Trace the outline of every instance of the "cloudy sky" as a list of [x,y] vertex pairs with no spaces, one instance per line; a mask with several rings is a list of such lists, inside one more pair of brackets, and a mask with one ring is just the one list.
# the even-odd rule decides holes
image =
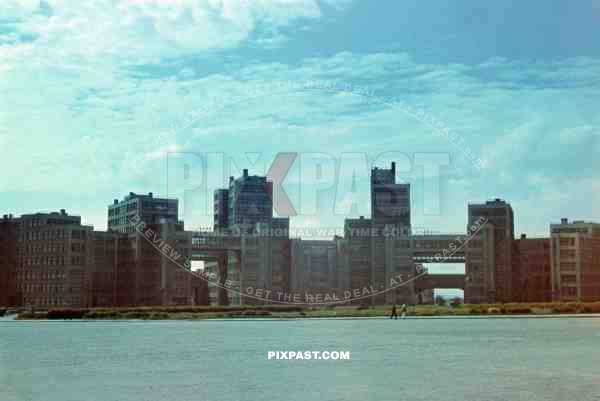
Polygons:
[[[106,228],[106,205],[132,191],[180,198],[187,228],[212,224],[207,196],[229,176],[244,168],[264,174],[279,151],[300,153],[283,185],[299,214],[292,223],[304,227],[341,227],[348,214],[369,214],[365,171],[372,161],[397,160],[401,179],[412,183],[414,225],[440,232],[464,232],[467,203],[498,197],[510,200],[516,213],[516,231],[540,236],[548,232],[548,223],[564,217],[600,220],[600,112],[600,1],[507,0],[499,2],[464,1],[379,0],[2,0],[0,4],[0,203],[3,213],[21,214],[65,208],[99,229]],[[171,127],[178,133],[157,144],[156,140]],[[423,167],[429,159],[442,166],[433,170]],[[307,81],[321,81],[322,88],[307,88]],[[215,110],[201,117],[199,112],[212,104]],[[152,149],[143,164],[135,157]]]

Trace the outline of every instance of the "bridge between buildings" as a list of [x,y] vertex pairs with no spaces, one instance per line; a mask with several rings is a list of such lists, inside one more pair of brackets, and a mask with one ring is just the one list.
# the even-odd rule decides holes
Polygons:
[[[444,234],[442,235],[434,235],[412,236],[413,261],[420,264],[425,263],[437,264],[446,263],[465,263],[466,236],[461,234]],[[415,290],[420,291],[430,289],[460,289],[464,290],[465,284],[465,274],[425,274],[415,279]]]
[[416,263],[465,263],[466,236],[462,234],[444,234],[442,235],[430,235],[414,236],[410,239],[413,251],[413,258]]
[[418,277],[415,281],[415,290],[420,291],[430,289],[460,289],[464,290],[465,284],[465,274],[425,274]]
[[[465,235],[447,235],[434,235],[412,236],[411,241],[414,262],[419,264],[426,263],[465,263]],[[193,260],[217,261],[220,278],[227,278],[227,261],[230,254],[241,260],[241,242],[239,236],[220,236],[196,234],[192,236]],[[415,289],[419,291],[429,289],[465,289],[465,274],[425,274],[415,279]],[[226,293],[219,296],[226,298]]]

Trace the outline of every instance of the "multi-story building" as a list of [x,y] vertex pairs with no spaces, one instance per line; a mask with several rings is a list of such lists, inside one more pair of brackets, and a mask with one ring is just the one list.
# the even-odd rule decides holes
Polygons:
[[[385,292],[371,297],[371,302],[376,304],[393,303],[415,303],[414,282],[407,279],[415,274],[415,270],[410,243],[411,216],[410,199],[410,184],[402,184],[396,183],[396,176],[395,163],[391,162],[391,169],[373,168],[371,172],[371,227],[372,231],[370,248],[371,254],[370,260],[371,266],[370,288],[380,290],[385,288]],[[403,277],[404,283],[393,289],[389,285],[396,276],[395,281]]]
[[22,295],[22,305],[38,307],[60,306],[79,307],[85,303],[85,275],[88,264],[89,251],[87,247],[93,228],[89,226],[81,225],[81,216],[69,216],[63,208],[60,212],[29,214],[19,217],[18,255],[17,260],[17,281],[18,289]]
[[118,262],[117,279],[119,283],[120,301],[128,305],[182,305],[189,304],[191,299],[191,275],[185,261],[191,259],[191,232],[183,231],[183,223],[173,224],[167,223],[146,225],[141,232],[135,232],[121,238],[129,249],[124,249],[122,253],[125,259]]
[[494,223],[486,222],[483,226],[472,235],[465,245],[465,283],[464,296],[465,302],[474,304],[481,303],[490,303],[495,302],[495,231]]
[[528,238],[523,233],[519,239],[513,241],[513,287],[512,302],[548,302],[552,300],[551,274],[550,251],[550,238]]
[[[344,225],[344,235],[341,258],[347,265],[344,270],[348,271],[349,279],[349,286],[343,290],[352,292],[355,290],[362,292],[364,288],[369,288],[372,283],[371,278],[372,274],[371,261],[371,219],[365,219],[362,215],[357,219],[346,219]],[[353,301],[357,304],[371,304],[369,299]]]
[[550,229],[551,241],[550,245],[551,261],[551,278],[553,299],[557,301],[600,301],[600,224],[581,221],[570,222],[563,218],[560,224],[551,224]]
[[371,218],[376,222],[380,224],[388,223],[405,227],[411,227],[410,198],[410,184],[400,184],[396,183],[396,178],[395,163],[391,162],[391,169],[373,168],[371,172]]
[[0,307],[15,306],[20,305],[20,295],[17,289],[17,243],[19,223],[12,215],[4,215],[0,222]]
[[366,219],[362,216],[357,219],[345,219],[345,238],[336,240],[339,253],[338,268],[340,272],[346,272],[350,279],[346,280],[338,273],[338,289],[346,295],[347,290],[351,295],[353,304],[378,304],[411,303],[417,302],[413,280],[409,280],[416,275],[416,267],[413,257],[414,250],[411,244],[410,230],[402,229],[402,224],[385,223],[381,224],[376,220]]
[[321,299],[323,299],[327,293],[331,297],[339,291],[336,287],[337,259],[337,244],[335,240],[311,240],[293,239],[291,242],[291,262],[290,291],[294,294],[300,294],[302,300],[311,294],[314,300],[317,294],[321,294]]
[[[234,288],[239,288],[239,292],[229,292],[230,304],[261,304],[269,300],[290,301],[283,298],[290,295],[289,281],[290,277],[290,257],[289,218],[274,218],[268,223],[258,223],[253,227],[243,226],[239,237],[240,245],[240,252],[239,257],[232,255],[228,258],[228,277],[232,282]],[[257,290],[264,295],[257,297],[247,296],[243,297],[239,294],[255,294]]]
[[217,189],[214,194],[214,230],[224,230],[228,228],[229,224],[229,189]]
[[[390,169],[374,168],[371,172],[371,218],[347,219],[345,223],[345,238],[340,242],[341,260],[347,264],[350,277],[349,290],[355,298],[352,303],[373,304],[396,303],[415,303],[414,283],[407,279],[416,273],[410,243],[410,184],[396,184],[395,165],[392,161]],[[392,284],[401,277],[408,281],[391,289]],[[362,294],[369,295],[362,298]],[[355,296],[361,294],[360,298]]]
[[[183,222],[178,220],[178,199],[155,198],[152,193],[141,195],[132,192],[120,202],[116,199],[108,208],[108,233],[99,235],[96,247],[112,254],[117,258],[110,269],[106,263],[95,269],[95,274],[106,278],[110,277],[107,270],[112,269],[115,282],[113,292],[116,304],[120,306],[143,305],[163,305],[188,304],[193,300],[191,274],[183,268],[185,261],[191,258],[191,232],[185,232]],[[109,245],[111,235],[116,245]],[[102,256],[96,256],[96,260],[101,260]],[[109,237],[108,243],[102,238]]]
[[270,227],[270,231],[264,232],[269,240],[269,244],[271,255],[270,266],[271,277],[270,286],[274,292],[283,294],[290,293],[291,247],[290,249],[289,227],[290,223],[289,218],[273,218]]
[[[244,169],[242,176],[236,179],[230,178],[230,184],[227,198],[229,211],[228,212],[228,223],[229,227],[242,225],[252,227],[258,223],[265,223],[270,224],[273,217],[273,190],[272,183],[268,181],[265,176],[248,176],[248,169]],[[221,205],[218,209],[221,210]]]
[[87,245],[91,251],[89,258],[89,264],[85,278],[85,290],[84,305],[88,307],[102,307],[116,305],[116,275],[118,260],[116,249],[119,245],[118,238],[120,234],[109,232],[97,231],[93,231]]
[[91,260],[88,266],[86,277],[87,296],[85,305],[91,307],[113,306],[176,305],[201,304],[207,294],[203,284],[194,279],[185,262],[191,260],[191,241],[192,233],[184,231],[182,223],[174,224],[163,223],[148,225],[139,232],[129,233],[111,232],[93,232],[90,242]]
[[113,292],[114,300],[112,306],[128,306],[139,305],[136,296],[136,284],[138,268],[138,240],[142,240],[135,234],[110,232],[114,239],[114,247],[109,250],[109,259],[111,256],[114,260],[112,267],[102,266],[96,268],[101,269],[114,269],[114,283]]
[[333,279],[334,283],[334,288],[336,288],[336,292],[341,293],[346,290],[351,288],[351,279],[349,258],[348,243],[344,237],[336,236],[333,238],[336,248],[336,260],[335,275]]
[[130,221],[136,216],[147,225],[164,223],[177,224],[178,220],[178,199],[154,198],[151,192],[146,195],[131,193],[121,201],[115,198],[113,204],[108,206],[108,230],[125,233],[131,233],[135,230]]
[[[264,303],[260,299],[239,295],[257,291],[270,294],[263,299],[277,300],[277,293],[285,294],[289,292],[290,251],[289,240],[289,218],[274,218],[272,201],[273,193],[272,183],[262,176],[250,176],[245,168],[242,176],[236,179],[230,177],[228,189],[217,190],[214,195],[214,229],[236,238],[240,250],[226,253],[220,256],[225,258],[226,272],[219,272],[219,276],[225,276],[235,290],[224,294],[223,290],[209,284],[209,300],[236,305],[243,303]],[[206,268],[211,271],[218,270],[218,263],[214,261],[207,261]],[[221,299],[225,294],[227,299]]]
[[[195,283],[195,287],[199,286],[191,273],[192,237],[192,233],[184,230],[183,224],[161,224],[161,234],[165,239],[165,244],[169,245],[172,251],[166,252],[161,252],[161,281],[162,305],[183,305],[192,304],[201,299],[195,297],[201,295],[192,290],[192,283]],[[190,261],[187,269],[185,261]]]
[[[462,285],[461,276],[416,283],[412,280],[420,271],[415,263],[449,248],[448,235],[414,236],[411,231],[409,184],[395,184],[395,166],[393,162],[390,169],[373,169],[371,179],[372,216],[344,220],[345,235],[329,241],[289,240],[289,219],[273,217],[272,186],[265,177],[249,176],[247,171],[238,179],[231,178],[229,188],[217,191],[214,198],[214,228],[223,234],[192,246],[193,233],[184,231],[183,222],[177,220],[179,203],[174,199],[161,199],[132,193],[108,207],[108,232],[94,232],[91,226],[82,225],[80,216],[69,216],[65,211],[24,215],[19,218],[5,216],[0,222],[0,305],[28,305],[36,307],[66,306],[71,307],[202,304],[212,301],[221,304],[259,304],[273,301],[302,302],[321,302],[317,295],[329,294],[356,304],[380,304],[424,302],[433,295],[430,287]],[[551,238],[514,239],[514,216],[510,203],[496,199],[483,204],[469,204],[467,234],[461,254],[450,256],[460,260],[465,257],[465,302],[472,303],[568,301],[600,301],[600,224],[577,221],[551,225]],[[229,282],[230,292],[210,285],[189,273],[192,258],[206,261],[205,268]]]
[[512,302],[512,276],[513,263],[512,256],[514,233],[514,217],[511,205],[503,200],[497,199],[481,204],[468,204],[468,220],[467,233],[473,235],[467,244],[465,269],[466,273],[465,302],[476,303]]

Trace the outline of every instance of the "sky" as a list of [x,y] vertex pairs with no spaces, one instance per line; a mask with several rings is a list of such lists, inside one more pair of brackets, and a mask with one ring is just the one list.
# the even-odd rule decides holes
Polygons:
[[467,204],[500,197],[510,202],[515,212],[515,230],[535,237],[548,235],[548,225],[562,217],[600,221],[600,112],[600,0],[561,1],[545,0],[486,2],[471,0],[447,2],[412,0],[84,0],[1,0],[0,9],[0,205],[3,213],[21,214],[65,209],[99,230],[106,228],[107,205],[133,191],[180,198],[180,214],[189,229],[212,226],[212,191],[245,168],[264,175],[279,152],[293,152],[298,154],[282,185],[299,215],[291,218],[292,227],[342,228],[344,218],[370,214],[367,170],[372,163],[398,162],[400,182],[411,182],[413,226],[434,232],[455,233],[465,232]]

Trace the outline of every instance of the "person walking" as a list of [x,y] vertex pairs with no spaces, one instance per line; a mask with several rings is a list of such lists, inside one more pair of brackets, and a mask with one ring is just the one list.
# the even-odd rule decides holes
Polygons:
[[396,309],[396,305],[394,304],[392,308],[392,313],[391,311],[390,319],[394,319],[393,318],[397,319],[398,317]]
[[407,308],[406,304],[402,304],[401,311],[401,318],[404,319],[406,315],[407,309]]

